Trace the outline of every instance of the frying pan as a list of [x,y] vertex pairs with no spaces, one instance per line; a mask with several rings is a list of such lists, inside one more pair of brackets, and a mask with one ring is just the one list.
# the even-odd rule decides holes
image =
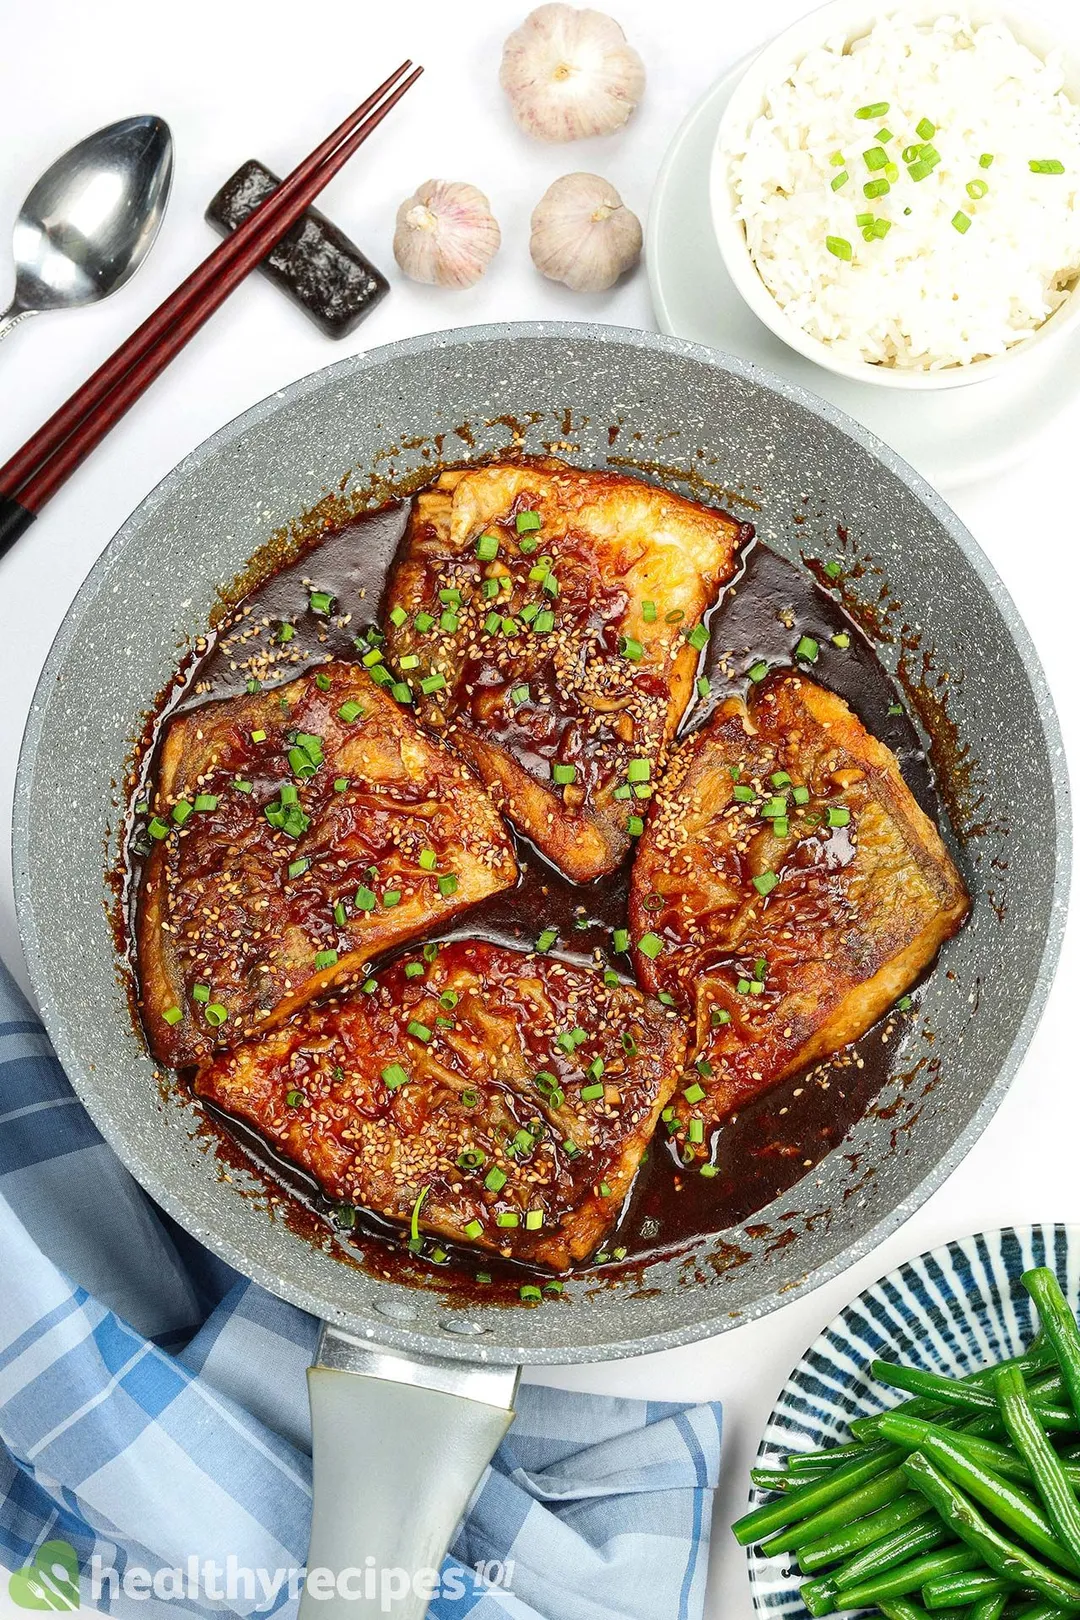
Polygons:
[[[147,1191],[193,1235],[256,1281],[325,1321],[311,1382],[316,1500],[309,1567],[436,1565],[471,1489],[511,1419],[516,1368],[523,1362],[576,1362],[653,1351],[723,1331],[823,1282],[872,1249],[939,1185],[985,1127],[1022,1058],[1049,989],[1064,924],[1069,863],[1067,779],[1055,714],[1033,647],[1002,584],[959,521],[909,467],[852,421],[800,389],[713,351],[654,334],[576,323],[479,326],[395,343],[303,379],[244,414],[183,461],[136,510],[94,568],[61,627],[38,686],[21,753],[14,817],[15,875],[23,940],[36,995],[58,1054],[94,1121]],[[901,1036],[913,1067],[932,1053],[911,1096],[902,1079],[813,1172],[752,1220],[606,1285],[572,1279],[560,1301],[540,1307],[448,1304],[445,1294],[375,1277],[313,1245],[274,1214],[257,1179],[234,1171],[229,1185],[184,1093],[162,1086],[131,1019],[105,906],[122,823],[117,785],[141,716],[171,677],[181,649],[204,628],[219,592],[258,547],[353,475],[353,488],[379,493],[385,480],[504,448],[557,452],[580,464],[624,466],[752,518],[762,539],[789,557],[833,555],[840,541],[865,565],[858,587],[877,615],[881,657],[892,670],[905,658],[975,907],[922,994],[919,1019]],[[378,1613],[376,1601],[331,1598],[310,1609],[325,1615]],[[415,1593],[395,1610],[405,1620],[424,1611]]]

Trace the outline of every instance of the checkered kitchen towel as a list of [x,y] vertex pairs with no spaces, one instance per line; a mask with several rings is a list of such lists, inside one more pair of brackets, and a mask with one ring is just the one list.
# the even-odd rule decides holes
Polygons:
[[[293,1614],[307,1540],[310,1506],[310,1442],[305,1375],[319,1324],[236,1274],[177,1228],[141,1191],[102,1141],[69,1086],[37,1020],[0,963],[0,1563],[14,1572],[8,1595],[21,1608],[65,1608],[84,1602],[136,1620],[176,1611]],[[719,1461],[720,1408],[601,1398],[524,1385],[515,1423],[480,1486],[455,1541],[429,1614],[440,1620],[679,1620],[701,1614],[711,1505]]]

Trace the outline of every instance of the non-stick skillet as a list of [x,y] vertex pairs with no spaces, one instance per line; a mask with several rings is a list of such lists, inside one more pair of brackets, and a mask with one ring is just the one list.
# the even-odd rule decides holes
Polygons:
[[[1054,710],[1026,630],[983,554],[938,497],[887,449],[822,402],[735,360],[656,335],[588,325],[485,326],[410,340],[341,363],[266,400],[187,457],[130,518],[84,584],[49,654],[26,731],[17,783],[14,834],[19,915],[32,979],[56,1050],[96,1123],[146,1189],[185,1227],[235,1266],[327,1323],[312,1380],[316,1501],[310,1565],[420,1568],[437,1563],[469,1492],[509,1421],[518,1364],[627,1356],[716,1334],[822,1282],[871,1249],[939,1184],[984,1128],[1017,1067],[1046,997],[1063,929],[1069,856],[1066,774]],[[184,1089],[163,1087],[134,1027],[107,912],[120,833],[123,765],[144,714],[250,554],[352,475],[352,488],[379,493],[428,468],[505,447],[557,452],[580,464],[628,466],[700,498],[753,503],[758,536],[795,561],[837,544],[838,525],[887,668],[903,661],[911,705],[922,717],[975,907],[924,989],[910,1040],[918,1107],[872,1109],[838,1148],[754,1220],[600,1287],[578,1278],[553,1305],[450,1304],[443,1292],[406,1286],[343,1263],[275,1215],[258,1180],[222,1169]],[[314,1604],[324,1615],[376,1613],[363,1598]],[[421,1614],[425,1600],[414,1596],[397,1613]]]

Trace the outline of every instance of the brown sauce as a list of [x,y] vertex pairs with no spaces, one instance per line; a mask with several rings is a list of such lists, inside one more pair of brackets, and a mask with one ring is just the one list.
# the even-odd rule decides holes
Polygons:
[[[802,1179],[840,1143],[889,1082],[899,1080],[890,1033],[903,1014],[892,1013],[831,1062],[790,1078],[752,1101],[718,1131],[714,1179],[684,1172],[668,1142],[655,1138],[606,1251],[593,1262],[593,1269],[621,1271],[660,1251],[691,1248],[697,1241],[741,1223]],[[711,615],[712,637],[701,664],[711,696],[696,699],[681,725],[682,735],[698,727],[727,695],[747,689],[746,672],[757,659],[789,665],[800,636],[811,635],[821,647],[813,677],[846,700],[868,729],[893,750],[917,802],[941,826],[944,820],[929,763],[914,725],[869,639],[841,605],[842,580],[830,558],[814,558],[799,567],[749,539],[738,574]],[[328,658],[354,658],[354,635],[380,620],[380,601],[390,564],[409,517],[409,503],[399,502],[345,523],[246,596],[206,638],[165,696],[144,750],[141,783],[152,777],[155,742],[165,715],[246,690],[253,656],[264,659],[283,619],[295,623],[295,634],[264,684],[277,684]],[[517,887],[467,911],[439,938],[482,937],[499,944],[530,947],[544,927],[559,930],[558,956],[628,975],[628,960],[611,952],[612,931],[625,926],[629,865],[589,885],[576,885],[554,870],[526,840],[514,833],[523,874]],[[463,1248],[438,1268],[406,1253],[399,1228],[358,1211],[355,1230],[334,1233],[333,1246],[377,1275],[439,1287],[457,1298],[471,1297],[478,1266],[487,1277],[483,1298],[516,1298],[522,1270]],[[256,1134],[209,1105],[199,1104],[225,1164],[255,1171],[292,1227],[326,1247],[334,1227],[334,1208],[310,1177],[278,1156]],[[312,613],[307,604],[312,589],[331,593],[347,625]],[[831,637],[850,638],[840,649]]]

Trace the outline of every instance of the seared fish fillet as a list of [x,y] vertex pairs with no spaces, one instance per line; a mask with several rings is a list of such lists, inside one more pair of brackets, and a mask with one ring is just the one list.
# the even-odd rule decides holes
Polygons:
[[275,690],[213,702],[173,719],[165,733],[149,832],[160,836],[146,865],[138,908],[137,943],[144,1019],[154,1056],[174,1067],[204,1062],[216,1046],[231,1046],[284,1017],[311,997],[351,979],[373,957],[516,881],[517,869],[508,834],[484,788],[464,763],[419,730],[409,714],[353,664],[328,663]]
[[907,790],[894,755],[868,733],[843,701],[799,674],[784,672],[753,689],[749,706],[733,698],[675,754],[639,849],[632,877],[630,918],[639,980],[653,991],[667,991],[696,1022],[695,1060],[670,1121],[692,1156],[709,1152],[708,1129],[785,1076],[836,1052],[866,1031],[929,964],[942,943],[958,930],[968,910],[968,895],[936,829]]
[[303,1009],[291,1022],[220,1057],[197,1077],[197,1092],[253,1125],[277,1150],[312,1174],[327,1195],[426,1233],[559,1270],[591,1254],[614,1223],[685,1056],[682,1021],[626,985],[606,985],[598,974],[545,957],[466,940],[400,958],[377,974],[370,988]]
[[731,518],[625,476],[582,470],[551,460],[446,473],[417,502],[388,587],[388,658],[417,657],[418,712],[423,722],[446,731],[479,771],[508,817],[569,877],[583,883],[617,867],[630,846],[633,823],[651,792],[668,742],[688,701],[705,632],[700,621],[734,571],[737,548],[748,532]]

